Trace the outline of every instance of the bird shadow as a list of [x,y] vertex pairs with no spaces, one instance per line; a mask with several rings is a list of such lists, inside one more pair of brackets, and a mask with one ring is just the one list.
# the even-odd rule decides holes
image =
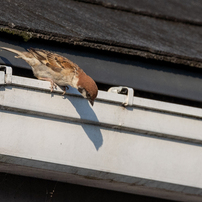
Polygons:
[[[63,97],[65,98],[63,99],[68,99],[74,107],[82,120],[87,120],[91,122],[99,122],[99,121],[95,113],[91,107],[89,103],[86,99],[83,99],[81,103],[81,98],[74,99],[76,98],[68,95]],[[100,129],[99,126],[93,125],[93,127],[92,128],[92,124],[88,124],[82,123],[81,125],[83,129],[87,135],[94,145],[97,151],[99,150],[103,143],[103,137]]]

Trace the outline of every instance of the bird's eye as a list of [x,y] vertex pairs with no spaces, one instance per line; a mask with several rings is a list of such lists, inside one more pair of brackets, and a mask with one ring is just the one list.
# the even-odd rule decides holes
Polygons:
[[87,92],[86,93],[87,98],[91,98],[90,94]]
[[78,91],[82,94],[84,89],[82,88],[78,88]]

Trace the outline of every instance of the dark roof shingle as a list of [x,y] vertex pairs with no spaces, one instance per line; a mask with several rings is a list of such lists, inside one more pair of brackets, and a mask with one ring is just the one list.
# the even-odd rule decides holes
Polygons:
[[[202,26],[158,18],[147,15],[147,16],[117,9],[113,9],[94,3],[87,3],[82,1],[52,0],[47,1],[43,0],[29,0],[25,1],[21,0],[4,1],[1,2],[0,13],[0,28],[2,32],[8,29],[15,31],[22,30],[26,31],[30,37],[35,37],[75,44],[94,48],[113,51],[127,54],[168,61],[198,67],[202,67]],[[125,1],[119,0],[102,0],[101,3],[109,3],[122,6],[129,8],[131,4],[132,9],[144,9],[151,13],[164,15],[192,21],[201,22],[201,14],[197,15],[202,4],[198,1],[194,1],[188,5],[188,1],[183,2],[178,0],[172,0],[169,7],[167,0],[163,6],[160,0],[155,3],[144,0],[136,4],[133,3],[129,0]],[[192,15],[185,15],[184,12],[188,12],[190,8]],[[175,8],[175,12],[169,15],[169,11]],[[167,9],[159,9],[165,7],[166,5]]]

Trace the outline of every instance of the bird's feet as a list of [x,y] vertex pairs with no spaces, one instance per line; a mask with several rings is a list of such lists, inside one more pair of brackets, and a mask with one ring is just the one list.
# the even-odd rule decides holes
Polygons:
[[51,84],[50,90],[51,88],[50,92],[51,90],[51,92],[55,89],[53,88],[57,88],[57,84],[53,82],[53,80],[49,78],[47,78],[39,77],[38,79],[46,81],[49,81]]
[[64,86],[63,88],[63,92],[62,95],[65,95],[67,89],[68,91],[69,87],[68,86]]
[[50,90],[51,92],[55,89],[53,88],[57,89],[57,84],[55,84],[52,80],[50,81],[51,85],[50,89],[52,90]]

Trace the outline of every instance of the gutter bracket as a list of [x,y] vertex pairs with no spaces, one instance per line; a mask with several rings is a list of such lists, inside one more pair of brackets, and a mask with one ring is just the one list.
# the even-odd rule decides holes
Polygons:
[[120,86],[118,87],[112,87],[108,89],[108,92],[120,94],[124,92],[123,91],[127,90],[127,93],[125,101],[124,100],[123,105],[124,107],[128,106],[132,106],[133,104],[133,100],[134,90],[132,88]]
[[5,83],[7,84],[11,84],[12,82],[12,68],[9,66],[4,65],[0,65],[0,69],[3,68],[5,69]]
[[124,103],[122,104],[126,107],[127,106],[132,106],[133,104],[133,100],[134,90],[132,88],[126,87],[124,88],[127,88],[128,92],[127,96]]

